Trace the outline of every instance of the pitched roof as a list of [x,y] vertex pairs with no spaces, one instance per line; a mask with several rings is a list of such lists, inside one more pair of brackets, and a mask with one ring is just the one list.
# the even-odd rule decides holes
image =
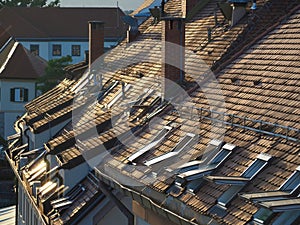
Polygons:
[[45,74],[46,61],[45,61],[39,57],[32,54],[19,43],[14,40],[7,32],[7,30],[4,30],[1,26],[0,30],[1,34],[0,42],[1,46],[0,55],[0,79],[36,79],[41,76]]
[[[159,160],[167,160],[171,153],[175,153],[176,159],[188,157],[192,160],[202,161],[206,149],[213,137],[236,147],[227,158],[208,172],[220,179],[230,177],[233,181],[248,182],[243,175],[256,159],[270,157],[261,157],[261,152],[273,158],[244,186],[237,191],[249,193],[276,191],[300,165],[299,151],[300,147],[299,126],[299,65],[299,26],[300,10],[298,6],[290,11],[286,18],[281,18],[276,27],[272,27],[263,34],[228,63],[217,76],[225,99],[227,111],[217,124],[213,120],[219,118],[210,108],[207,101],[212,95],[206,96],[200,88],[190,90],[191,100],[185,110],[180,115],[168,105],[160,112],[161,102],[156,101],[160,87],[151,78],[157,79],[161,72],[161,64],[142,62],[113,73],[109,71],[103,77],[103,83],[112,88],[104,95],[99,100],[86,114],[77,119],[78,127],[71,127],[47,143],[47,151],[58,156],[63,163],[74,163],[73,159],[82,157],[82,154],[102,146],[106,147],[114,158],[106,161],[106,171],[113,171],[140,181],[149,170],[144,170],[139,167],[127,168],[129,164],[145,165],[145,162],[156,161],[158,165],[148,163],[148,168],[155,167],[162,168]],[[132,187],[134,193],[139,192],[141,196],[149,198],[164,208],[173,212],[193,224],[202,223],[202,215],[208,216],[218,222],[228,224],[244,224],[250,222],[261,206],[240,198],[228,185],[222,185],[202,179],[207,174],[202,173],[195,179],[186,179],[178,186],[178,180],[184,176],[168,175],[169,170],[159,170],[157,180],[142,189]],[[150,58],[157,58],[159,48],[151,45],[151,40],[156,39],[161,40],[160,24],[150,25],[152,19],[148,19],[140,28],[141,34],[133,46],[129,46],[124,42],[107,55],[108,61],[123,64],[132,56],[140,57],[147,52]],[[122,81],[135,87],[125,94],[142,96],[128,116],[129,124],[124,124],[124,118],[118,107],[113,108],[116,114],[114,128],[111,123],[111,112],[108,105],[115,100],[122,85],[115,81]],[[40,114],[33,115],[33,120],[40,121],[39,116],[47,112],[58,113],[56,104],[63,106],[65,102],[58,98],[59,94],[49,102],[46,96],[38,98],[35,103],[41,106],[46,103],[49,107]],[[189,142],[183,155],[176,147],[188,133],[195,135],[197,142]],[[192,74],[202,74],[198,61],[191,60],[186,63]],[[229,203],[219,211],[213,210],[218,200],[226,197]],[[188,47],[192,45],[192,37],[198,37],[196,29],[187,34]],[[157,141],[157,134],[167,127],[172,127],[165,137]],[[200,31],[211,18],[201,18],[202,23],[194,22]],[[236,30],[226,31],[232,42],[238,38]],[[166,9],[172,11],[178,1],[168,1]],[[216,43],[225,45],[225,49],[232,44],[220,39]],[[100,136],[90,136],[93,125]],[[150,96],[143,95],[149,88],[154,90]],[[211,9],[209,4],[202,11],[210,14]],[[74,134],[80,139],[80,144],[74,144]],[[160,119],[152,124],[151,119],[158,115]],[[140,138],[136,141],[132,141],[132,133]],[[242,30],[244,21],[242,21],[237,27]],[[197,117],[191,116],[191,111],[196,111]],[[69,105],[63,109],[69,114]],[[213,64],[211,59],[206,59],[209,65]],[[105,180],[106,176],[102,176],[101,170],[98,175]],[[35,111],[35,105],[31,104],[32,109],[31,113]],[[215,54],[213,58],[218,60],[220,56]],[[123,99],[118,99],[117,103],[124,103]],[[203,82],[203,87],[212,87]],[[83,82],[86,76],[77,82]],[[209,89],[214,95],[215,89]],[[70,97],[75,93],[69,91]],[[198,54],[205,56],[200,50]],[[257,1],[262,6],[263,1]],[[188,29],[194,29],[191,24]],[[126,192],[131,188],[126,187]],[[277,219],[276,214],[273,220]]]
[[2,27],[8,28],[10,35],[18,39],[29,38],[29,39],[68,38],[88,38],[88,21],[103,21],[105,24],[105,38],[121,38],[125,33],[127,26],[122,22],[121,17],[125,15],[120,8],[71,8],[49,7],[39,8],[41,7],[3,7],[0,11],[0,18]]

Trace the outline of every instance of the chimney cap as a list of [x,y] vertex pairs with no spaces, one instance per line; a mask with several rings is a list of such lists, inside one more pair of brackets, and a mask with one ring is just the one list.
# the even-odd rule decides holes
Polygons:
[[102,21],[88,21],[89,24],[104,24],[104,22]]

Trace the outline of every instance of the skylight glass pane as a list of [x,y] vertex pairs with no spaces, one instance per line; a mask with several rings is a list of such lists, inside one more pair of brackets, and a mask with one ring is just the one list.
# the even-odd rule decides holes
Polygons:
[[259,209],[255,214],[254,213],[253,220],[256,222],[260,224],[264,224],[268,221],[270,217],[273,213],[271,210],[264,208]]
[[298,210],[294,211],[288,211],[281,214],[278,218],[273,224],[274,225],[290,225],[294,223],[292,222],[295,222],[300,216],[300,211]]
[[128,158],[128,161],[133,162],[138,158],[140,157],[147,152],[148,152],[161,142],[169,132],[172,128],[167,126],[166,126],[152,139],[151,143],[150,143]]
[[258,159],[256,159],[253,164],[251,164],[248,168],[242,175],[242,177],[251,179],[264,167],[267,163],[268,162]]
[[186,148],[193,139],[196,136],[192,134],[187,134],[175,147],[172,151],[158,157],[152,159],[148,161],[144,162],[144,164],[148,166],[158,163],[174,156],[178,154]]
[[288,179],[280,188],[280,190],[291,192],[291,193],[295,191],[300,185],[300,172],[298,171],[297,171],[293,173]]
[[230,151],[222,149],[211,161],[210,163],[213,164],[218,164],[224,160],[226,159],[230,152]]
[[226,207],[227,205],[236,195],[244,186],[240,186],[234,185],[236,186],[232,186],[224,193],[223,194],[218,200],[218,204],[220,204],[222,206]]

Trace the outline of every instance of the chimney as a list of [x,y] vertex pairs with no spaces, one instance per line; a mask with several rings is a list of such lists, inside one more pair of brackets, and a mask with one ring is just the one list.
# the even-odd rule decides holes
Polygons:
[[104,53],[104,23],[100,21],[89,21],[89,67],[91,67],[91,64],[99,57]]
[[188,14],[200,1],[201,0],[183,0],[182,5],[183,17],[186,18]]
[[233,3],[232,6],[232,13],[231,26],[233,26],[237,24],[246,14],[246,4],[244,3]]
[[[183,18],[168,18],[164,17],[166,18],[162,18],[162,37],[163,45],[162,58],[163,56],[162,65],[162,74],[167,81],[169,80],[173,82],[180,83],[184,82],[184,76],[185,54],[184,48],[185,46],[185,22]],[[168,93],[170,93],[170,89],[172,85],[168,87],[167,82],[164,85],[163,94],[164,92],[164,97],[168,99]]]
[[230,21],[230,25],[233,26],[237,24],[240,20],[241,19],[245,16],[246,12],[246,8],[248,1],[249,0],[229,0],[228,2],[220,3],[218,3],[218,6],[226,19]]

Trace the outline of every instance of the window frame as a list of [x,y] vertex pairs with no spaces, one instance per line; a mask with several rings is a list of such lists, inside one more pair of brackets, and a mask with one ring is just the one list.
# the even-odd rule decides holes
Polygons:
[[[71,55],[74,56],[81,56],[81,45],[72,45],[71,48]],[[77,46],[78,49],[76,49]]]
[[[33,55],[38,56],[39,56],[39,51],[40,53],[39,48],[40,50],[40,45],[38,44],[30,44],[30,51]],[[36,47],[36,49],[33,48]]]
[[53,44],[52,47],[52,56],[62,56],[62,45],[60,44]]
[[[11,88],[10,91],[10,101],[12,102],[19,103],[28,102],[29,98],[29,90],[28,88],[18,87],[14,87],[16,88]],[[18,90],[19,92],[19,93],[17,92]],[[19,94],[19,96],[16,95]]]

